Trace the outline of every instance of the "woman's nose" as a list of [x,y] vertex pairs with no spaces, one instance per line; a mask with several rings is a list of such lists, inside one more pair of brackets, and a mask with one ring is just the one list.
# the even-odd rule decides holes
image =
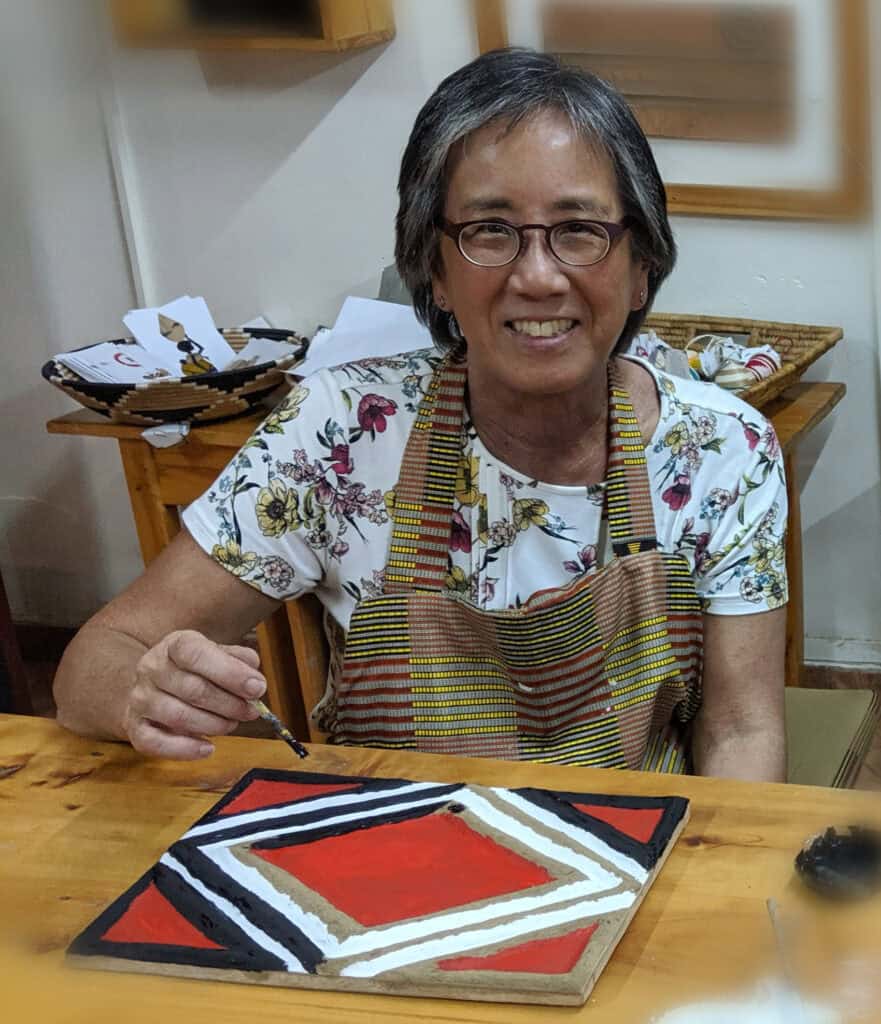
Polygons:
[[542,296],[559,293],[568,289],[569,280],[562,265],[550,249],[547,240],[540,231],[531,231],[525,234],[523,248],[512,268],[510,282],[513,287],[523,294],[534,296]]

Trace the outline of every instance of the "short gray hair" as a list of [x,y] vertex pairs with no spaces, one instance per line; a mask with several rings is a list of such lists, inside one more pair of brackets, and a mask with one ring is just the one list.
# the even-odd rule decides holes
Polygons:
[[525,48],[508,48],[487,53],[452,74],[443,81],[419,113],[402,160],[398,188],[400,201],[396,225],[396,265],[401,278],[412,296],[415,313],[443,349],[459,340],[454,320],[433,302],[432,277],[441,270],[439,224],[444,212],[450,156],[455,146],[492,121],[510,128],[542,111],[555,110],[564,114],[587,143],[609,157],[616,176],[623,213],[637,221],[631,232],[633,254],[648,266],[648,298],[644,308],[631,312],[616,346],[622,350],[638,332],[660,286],[675,265],[676,247],[667,215],[666,192],[647,139],[622,95],[594,74],[564,64],[555,57]]

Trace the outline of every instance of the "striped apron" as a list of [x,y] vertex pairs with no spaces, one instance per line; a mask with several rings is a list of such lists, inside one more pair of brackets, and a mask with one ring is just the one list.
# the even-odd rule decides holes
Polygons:
[[392,537],[383,595],[362,600],[353,611],[336,698],[335,742],[394,749],[577,765],[683,772],[689,770],[689,732],[701,701],[702,613],[686,559],[658,550],[645,454],[638,423],[616,363],[610,364],[609,443],[605,507],[612,558],[596,573],[579,577],[565,586],[536,592],[521,608],[485,611],[445,588],[457,469],[461,456],[467,368],[462,356],[451,355],[436,370],[409,437],[395,494]]

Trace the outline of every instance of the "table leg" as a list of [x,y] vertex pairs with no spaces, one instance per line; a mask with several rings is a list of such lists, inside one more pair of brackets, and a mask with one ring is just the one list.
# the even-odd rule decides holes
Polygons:
[[119,446],[138,538],[145,567],[149,565],[152,561],[180,530],[179,516],[175,507],[165,505],[161,498],[157,468],[151,447],[146,441],[119,439]]
[[795,451],[785,455],[785,467],[789,510],[787,524],[786,561],[789,590],[789,601],[787,607],[785,669],[785,679],[788,686],[802,686],[804,655],[804,616],[802,538],[800,508],[800,499],[797,476]]

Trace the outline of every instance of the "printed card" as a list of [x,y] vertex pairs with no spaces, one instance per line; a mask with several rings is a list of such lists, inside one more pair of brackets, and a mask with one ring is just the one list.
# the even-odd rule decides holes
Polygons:
[[184,296],[162,307],[132,311],[124,318],[124,322],[136,339],[157,361],[171,369],[175,376],[187,377],[223,369],[235,358],[235,352],[218,331],[204,299]]

